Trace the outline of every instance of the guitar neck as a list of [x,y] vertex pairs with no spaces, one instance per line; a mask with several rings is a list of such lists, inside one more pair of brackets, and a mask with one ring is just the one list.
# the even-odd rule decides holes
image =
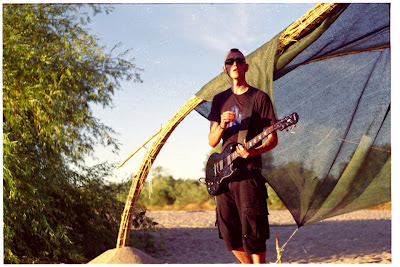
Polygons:
[[[287,116],[274,124],[265,129],[259,134],[247,142],[245,146],[246,150],[249,150],[258,143],[268,136],[268,135],[277,130],[281,130],[281,131],[292,125],[295,125],[298,121],[299,117],[297,113],[292,113],[291,115]],[[234,162],[233,161],[239,157],[236,151],[214,164],[214,170],[215,174],[216,174],[225,168],[225,166],[229,165]]]
[[[275,126],[278,124],[275,124],[263,130],[263,132],[262,132],[253,138],[248,142],[247,142],[245,146],[246,150],[248,150],[255,146],[258,143],[265,138],[271,133],[276,130],[277,130],[278,127]],[[235,160],[238,156],[236,152],[236,151],[231,154],[227,157],[230,157],[230,161],[231,161]]]

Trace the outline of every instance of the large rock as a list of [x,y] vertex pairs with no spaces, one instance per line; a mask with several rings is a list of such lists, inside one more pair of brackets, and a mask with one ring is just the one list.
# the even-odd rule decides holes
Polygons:
[[120,248],[116,248],[108,250],[89,262],[88,264],[159,264],[164,263],[139,250],[135,248],[131,247],[124,247]]

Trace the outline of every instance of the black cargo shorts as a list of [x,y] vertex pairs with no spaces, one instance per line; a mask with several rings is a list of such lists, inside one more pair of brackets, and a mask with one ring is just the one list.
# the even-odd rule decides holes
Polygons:
[[219,232],[219,237],[224,240],[226,247],[228,251],[234,250],[243,247],[246,254],[255,254],[266,251],[266,239],[270,238],[267,205],[266,201],[268,196],[265,184],[266,180],[262,176],[260,170],[253,170],[244,172],[238,174],[238,178],[236,178],[228,184],[222,194],[216,196],[216,222]]

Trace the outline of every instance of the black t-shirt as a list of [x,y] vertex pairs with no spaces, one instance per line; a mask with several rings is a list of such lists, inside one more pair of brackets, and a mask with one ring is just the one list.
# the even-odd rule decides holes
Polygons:
[[[249,89],[246,93],[239,95],[234,94],[231,88],[218,94],[213,98],[211,111],[208,117],[209,121],[214,121],[220,123],[221,114],[226,111],[235,111],[236,120],[228,124],[222,136],[223,144],[233,143],[243,143],[243,140],[237,140],[239,131],[243,127],[247,127],[245,122],[246,118],[242,118],[245,105],[250,105],[249,100],[250,90],[255,90],[256,92],[251,120],[246,139],[248,141],[262,132],[264,128],[276,123],[276,118],[271,100],[267,94],[262,91],[252,87],[249,87]],[[255,167],[261,168],[261,154],[260,156],[249,158],[247,162],[255,164]],[[258,147],[261,143],[259,143],[253,147]]]

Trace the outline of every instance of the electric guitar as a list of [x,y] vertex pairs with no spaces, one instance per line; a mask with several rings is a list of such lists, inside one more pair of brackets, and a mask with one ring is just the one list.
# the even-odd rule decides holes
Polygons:
[[[206,184],[208,193],[213,196],[220,194],[221,189],[222,185],[229,182],[235,175],[237,171],[240,160],[244,160],[241,158],[237,158],[239,157],[236,152],[237,143],[231,143],[226,147],[222,153],[213,153],[209,158],[206,167],[206,178],[200,178],[204,179]],[[299,117],[297,113],[294,113],[280,120],[274,124],[266,128],[262,132],[246,143],[245,147],[247,151],[266,137],[271,133],[277,130],[283,130],[290,126],[294,127],[298,121]]]

